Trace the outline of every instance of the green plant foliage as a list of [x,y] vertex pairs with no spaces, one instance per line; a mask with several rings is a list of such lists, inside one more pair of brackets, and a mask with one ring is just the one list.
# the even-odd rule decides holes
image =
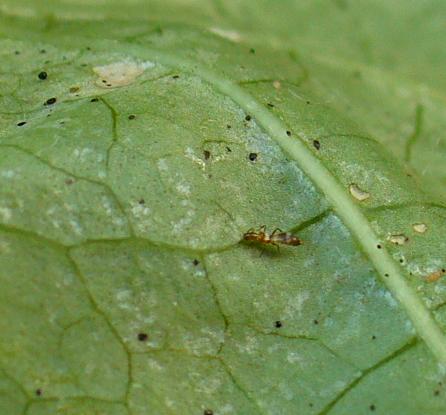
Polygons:
[[[325,1],[257,1],[110,1],[100,2],[3,0],[0,11],[0,413],[11,415],[170,415],[239,415],[252,414],[347,415],[351,414],[438,415],[446,413],[446,241],[446,156],[444,74],[446,36],[440,17],[446,10],[443,2]],[[270,232],[278,227],[299,236],[303,245],[277,247],[243,241],[244,232],[262,225]]]

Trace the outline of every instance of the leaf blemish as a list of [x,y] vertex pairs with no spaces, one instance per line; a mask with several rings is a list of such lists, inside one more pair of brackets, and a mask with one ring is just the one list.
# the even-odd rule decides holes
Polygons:
[[282,323],[282,322],[278,320],[279,321],[275,321],[274,326],[277,328],[281,328],[283,324]]
[[53,97],[48,99],[47,100],[44,104],[45,105],[53,105],[55,102],[56,104],[57,98]]
[[101,66],[97,66],[93,68],[93,72],[98,75],[98,79],[96,83],[98,86],[110,88],[111,87],[119,87],[126,86],[132,83],[149,68],[153,68],[155,64],[149,61],[143,62],[134,62],[129,60],[127,61],[123,61]]
[[349,185],[349,188],[350,194],[356,199],[360,201],[362,201],[366,200],[370,197],[370,193],[367,192],[363,190],[357,185],[353,183]]
[[313,145],[318,151],[320,148],[320,142],[317,140],[313,140]]
[[416,223],[418,224],[413,224],[412,226],[415,232],[423,234],[424,233],[427,231],[427,225],[423,223]]
[[148,337],[149,336],[145,333],[141,332],[142,333],[138,333],[137,337],[139,341],[143,342],[146,341],[147,341]]
[[248,157],[250,161],[255,162],[257,159],[257,155],[258,157],[257,153],[250,153]]
[[26,121],[22,121],[18,123],[17,122],[17,126],[19,126],[20,127],[25,125],[26,123]]
[[38,388],[35,392],[36,396],[42,396],[43,391],[41,390],[43,389]]
[[406,235],[402,234],[397,234],[393,235],[389,235],[388,240],[392,243],[396,245],[401,245],[399,246],[406,244],[409,240],[409,239]]
[[41,80],[43,80],[47,79],[47,72],[43,71],[42,71],[38,74],[38,78]]

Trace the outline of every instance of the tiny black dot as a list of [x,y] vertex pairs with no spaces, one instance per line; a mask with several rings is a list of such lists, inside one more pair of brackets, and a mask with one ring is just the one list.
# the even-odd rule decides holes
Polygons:
[[92,102],[97,102],[100,100],[97,98],[93,98],[89,101]]
[[306,104],[310,104],[311,102],[310,101],[306,101]]
[[54,96],[53,98],[49,98],[45,103],[45,105],[53,105],[56,101],[57,100]]
[[442,268],[441,271],[442,273],[446,273],[446,269]]
[[313,322],[316,326],[317,325],[319,324],[319,321],[315,319]]
[[378,244],[377,247],[379,249],[381,249],[382,248],[380,244]]
[[204,159],[207,160],[211,157],[211,155],[210,151],[206,150],[205,149],[203,153],[204,155]]
[[88,46],[87,45],[86,50],[90,51],[91,49],[92,48]]
[[287,130],[286,132],[287,136],[291,136],[292,135],[291,131]]
[[142,205],[145,204],[145,200],[142,198],[137,202]]
[[129,118],[127,119],[132,120],[136,118],[135,115],[132,114],[127,117]]
[[205,409],[203,413],[203,415],[213,415],[213,411],[209,409]]
[[268,106],[272,108],[276,107],[273,105],[275,104],[270,103],[267,103]]
[[313,145],[318,151],[320,148],[320,142],[317,140],[313,140]]
[[249,115],[246,115],[245,120],[247,121],[249,121],[253,118]]
[[40,389],[36,389],[35,393],[37,396],[41,396],[43,392],[42,393],[42,389],[38,388]]
[[374,404],[371,404],[369,407],[371,411],[375,411],[376,408]]
[[227,152],[232,152],[231,148],[227,146],[226,148]]
[[197,266],[199,264],[199,260],[195,259],[193,261],[193,265]]
[[389,274],[387,273],[383,274],[386,276],[384,277],[389,277]]
[[41,80],[43,80],[47,79],[47,72],[43,71],[42,71],[38,74],[38,78]]
[[309,403],[309,407],[313,407],[313,403]]
[[276,328],[281,328],[282,326],[282,322],[278,320],[278,322],[277,320],[274,324]]
[[18,127],[25,125],[26,123],[26,121],[22,121],[18,123],[17,122],[17,126],[20,126]]
[[404,262],[404,259],[400,259],[399,262],[402,263]]
[[141,341],[146,341],[148,339],[148,335],[145,333],[139,333],[137,336],[138,340]]
[[227,127],[227,129],[231,129],[232,128],[231,125],[228,124]]
[[106,84],[107,82],[107,81],[103,79],[102,82],[102,83]]
[[45,54],[46,52],[46,50],[45,49],[41,49],[40,52],[41,54]]
[[173,75],[172,78],[174,79],[178,79],[179,77],[179,75]]
[[257,153],[250,153],[249,156],[248,155],[250,161],[256,161],[257,157]]
[[20,53],[21,52],[16,50],[14,53],[16,54],[14,55],[19,55]]
[[374,335],[372,335],[372,340],[376,340],[376,336]]

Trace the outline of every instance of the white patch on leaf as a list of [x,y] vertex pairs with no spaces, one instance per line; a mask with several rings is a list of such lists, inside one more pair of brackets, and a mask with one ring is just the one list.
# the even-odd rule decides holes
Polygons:
[[143,74],[146,69],[154,67],[154,63],[149,61],[143,62],[136,62],[128,60],[125,61],[117,62],[102,66],[97,66],[93,68],[94,73],[98,76],[97,85],[106,88],[110,88],[126,86],[132,84],[139,76]]
[[210,32],[215,34],[221,37],[236,43],[240,42],[241,38],[241,36],[237,31],[233,30],[229,30],[216,27],[212,27],[208,29]]

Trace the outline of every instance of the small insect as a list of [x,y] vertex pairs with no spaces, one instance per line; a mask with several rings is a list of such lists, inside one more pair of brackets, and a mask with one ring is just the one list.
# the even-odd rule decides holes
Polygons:
[[302,244],[302,241],[296,236],[290,233],[283,231],[277,227],[271,234],[266,231],[266,226],[264,225],[257,230],[253,228],[249,229],[243,236],[244,241],[249,241],[256,242],[267,245],[269,244],[276,246],[279,250],[279,244],[286,245],[294,246],[298,246]]

